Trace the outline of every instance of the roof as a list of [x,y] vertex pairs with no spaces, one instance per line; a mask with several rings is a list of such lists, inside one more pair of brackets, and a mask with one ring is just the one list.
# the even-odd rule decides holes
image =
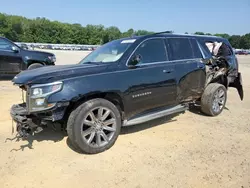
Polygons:
[[213,40],[215,39],[219,40],[223,41],[221,40],[226,40],[226,39],[221,37],[210,35],[203,35],[187,34],[181,34],[173,33],[169,33],[159,32],[161,33],[156,33],[147,35],[135,36],[131,36],[130,39],[132,38],[136,39],[141,38],[146,38],[154,36],[165,37],[170,37],[168,38],[175,37],[189,37],[200,38],[204,38]]

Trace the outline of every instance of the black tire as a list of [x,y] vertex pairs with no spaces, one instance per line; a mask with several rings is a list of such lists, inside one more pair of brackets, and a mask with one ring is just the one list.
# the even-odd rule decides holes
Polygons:
[[[201,99],[201,111],[205,114],[211,116],[216,116],[220,114],[223,110],[225,106],[227,99],[227,90],[224,85],[217,83],[211,83],[206,87]],[[216,99],[217,95],[215,94],[221,95],[223,91],[224,95],[224,97],[222,97],[218,99]],[[216,105],[213,106],[214,102],[216,104],[217,100],[218,102],[218,106]],[[219,107],[219,109],[217,108],[215,107]],[[220,101],[218,100],[220,99]],[[222,100],[223,99],[225,100]]]
[[34,63],[30,65],[29,64],[28,70],[30,70],[38,68],[45,66],[39,63]]
[[[107,100],[100,98],[96,98],[98,99],[93,99],[86,102],[85,102],[72,111],[69,117],[67,124],[67,131],[69,139],[73,146],[81,150],[83,153],[94,154],[102,152],[112,147],[117,139],[120,133],[121,127],[121,118],[120,113],[115,105]],[[95,131],[95,135],[92,139],[92,141],[97,143],[87,143],[87,139],[90,139],[91,136],[93,131],[90,133],[89,138],[84,137],[82,136],[83,128],[85,125],[83,122],[89,117],[88,114],[94,110],[101,107],[102,108],[108,109],[112,115],[114,122],[115,126],[115,131],[112,131],[112,136],[108,142],[106,142],[106,145],[102,146],[98,146],[97,141],[97,134],[98,130],[96,130],[96,124],[94,129],[93,126],[87,125],[88,126],[89,126],[88,130],[84,130],[87,132],[91,127]],[[105,141],[103,135],[102,137],[103,141]],[[101,140],[100,133],[99,135],[99,136]],[[107,131],[105,130],[103,129],[103,131]],[[96,119],[96,114],[95,117]]]

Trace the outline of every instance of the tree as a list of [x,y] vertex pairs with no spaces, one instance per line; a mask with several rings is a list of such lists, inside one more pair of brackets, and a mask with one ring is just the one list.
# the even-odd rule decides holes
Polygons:
[[[16,42],[29,42],[50,43],[54,43],[61,44],[59,43],[70,44],[103,44],[116,39],[124,37],[130,37],[133,35],[143,35],[152,34],[155,32],[144,30],[135,30],[131,28],[124,32],[121,32],[118,27],[113,26],[105,28],[103,25],[93,25],[89,24],[85,26],[77,23],[71,24],[67,23],[63,23],[56,21],[51,21],[47,19],[42,17],[38,17],[34,19],[28,19],[24,17],[20,16],[9,15],[0,13],[0,35],[8,38]],[[250,49],[250,33],[241,36],[239,35],[233,35],[231,36],[225,33],[217,33],[213,35],[222,37],[228,39],[234,48],[241,48]],[[211,35],[213,34],[201,32],[195,32],[195,34],[200,35]],[[171,30],[169,31],[165,31],[165,33],[175,33]],[[186,31],[185,34],[189,34]]]
[[215,34],[215,36],[216,36],[228,39],[230,38],[230,35],[226,34],[227,33],[221,34],[217,34],[219,33]]
[[202,32],[196,32],[193,34],[198,35],[206,35]]
[[240,42],[241,36],[238,35],[234,35],[230,37],[229,40],[230,43],[234,48],[238,48],[239,50],[240,46]]
[[135,32],[132,28],[127,31],[123,33],[122,34],[123,37],[131,37],[134,33],[135,35]]
[[140,36],[141,35],[146,35],[155,33],[153,32],[152,32],[144,30],[139,30],[135,32],[135,35]]
[[122,34],[118,28],[114,26],[112,26],[110,27],[106,29],[105,28],[104,34],[102,39],[102,43],[106,43],[113,40],[121,38]]

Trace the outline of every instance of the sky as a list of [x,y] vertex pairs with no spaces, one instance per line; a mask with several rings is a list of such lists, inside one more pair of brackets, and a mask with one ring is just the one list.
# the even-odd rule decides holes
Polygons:
[[29,18],[44,17],[51,20],[55,20],[68,23],[79,23],[84,26],[88,24],[101,24],[107,27],[112,26],[116,26],[123,32],[131,28],[137,30],[142,29],[156,32],[173,30],[176,33],[185,33],[183,32],[193,33],[197,31],[207,32],[212,34],[219,33],[237,34],[242,35],[250,32],[250,0],[192,0],[119,0],[69,0],[42,0],[38,1],[32,0],[26,0],[22,1],[18,0],[9,0],[11,1],[2,0],[0,7],[0,12],[3,13],[23,16]]

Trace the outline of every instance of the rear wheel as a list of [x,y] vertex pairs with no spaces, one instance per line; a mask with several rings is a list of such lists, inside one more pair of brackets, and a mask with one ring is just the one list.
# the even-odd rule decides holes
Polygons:
[[201,101],[201,109],[204,114],[211,116],[216,116],[220,114],[223,110],[225,106],[227,98],[227,91],[224,85],[217,83],[210,83],[206,88],[202,96]]
[[112,147],[116,140],[120,132],[121,126],[121,120],[120,113],[114,104],[104,99],[94,99],[86,102],[77,107],[74,111],[71,112],[68,122],[67,127],[67,132],[71,143],[85,153],[93,154],[102,152]]

